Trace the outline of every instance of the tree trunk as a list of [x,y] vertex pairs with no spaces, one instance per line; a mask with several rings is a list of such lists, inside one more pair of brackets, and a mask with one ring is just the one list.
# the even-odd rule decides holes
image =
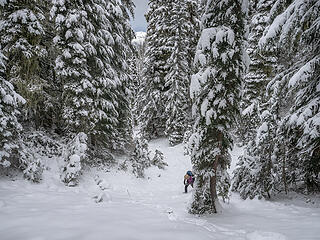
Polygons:
[[213,168],[214,174],[215,175],[210,178],[210,191],[214,213],[217,213],[217,209],[216,202],[218,200],[217,189],[217,170],[219,162],[221,155],[223,155],[222,142],[222,133],[218,131],[217,130],[217,135],[218,147],[219,147],[221,152],[220,155],[215,156],[215,160],[213,164]]
[[217,199],[217,194],[216,183],[217,177],[216,179],[217,173],[218,160],[219,156],[216,156],[216,161],[215,159],[213,167],[214,169],[214,173],[215,175],[210,178],[210,190],[212,202],[212,206],[213,206],[214,213],[217,213],[217,209],[215,204]]
[[286,169],[286,155],[283,159],[282,170],[282,176],[284,184],[285,192],[287,195],[288,193],[287,184]]

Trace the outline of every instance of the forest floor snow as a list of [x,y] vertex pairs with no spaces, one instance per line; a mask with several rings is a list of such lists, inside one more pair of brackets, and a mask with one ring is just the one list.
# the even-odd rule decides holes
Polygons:
[[[191,187],[188,194],[184,194],[183,177],[186,171],[191,169],[190,157],[183,155],[183,146],[170,147],[166,139],[160,139],[150,142],[150,150],[158,149],[164,153],[165,161],[169,164],[166,169],[151,168],[147,170],[145,179],[137,179],[133,175],[120,171],[113,170],[109,172],[99,171],[92,171],[84,174],[79,186],[71,188],[65,186],[59,181],[58,174],[59,170],[53,159],[49,171],[45,171],[43,183],[39,184],[33,184],[18,178],[14,181],[2,178],[0,182],[0,240],[56,240],[60,239],[91,240],[150,240],[179,240],[190,239],[205,240],[209,239],[242,240],[315,240],[320,238],[320,217],[319,196],[307,197],[296,194],[290,194],[272,201],[258,200],[241,200],[237,194],[232,194],[229,204],[223,204],[223,213],[209,216],[197,216],[188,214],[187,208],[191,201],[193,189]],[[232,153],[233,160],[232,169],[237,157],[241,153],[241,148],[235,147]]]

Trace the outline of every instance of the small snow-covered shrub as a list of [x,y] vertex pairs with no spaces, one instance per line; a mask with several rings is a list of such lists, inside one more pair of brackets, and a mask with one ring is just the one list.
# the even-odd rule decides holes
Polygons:
[[164,157],[162,152],[157,149],[156,148],[155,154],[151,162],[152,165],[156,166],[160,169],[164,169],[164,168],[169,165],[165,162],[164,161]]
[[87,136],[84,132],[80,132],[67,144],[67,148],[64,152],[63,156],[65,163],[65,164],[62,171],[61,178],[64,183],[69,186],[74,186],[78,184],[78,179],[81,174],[81,162],[86,158],[87,144]]
[[108,183],[98,175],[96,175],[94,179],[96,183],[100,190],[93,198],[94,199],[96,203],[103,202],[103,201],[110,202],[112,199],[112,197],[109,191],[108,191],[111,187],[112,186]]
[[135,140],[135,147],[130,157],[130,162],[131,160],[133,170],[133,174],[138,178],[143,178],[144,176],[144,170],[149,167],[151,166],[150,152],[148,147],[148,143],[146,139],[141,139],[139,138]]
[[4,159],[4,160],[0,162],[0,166],[1,165],[5,168],[9,167],[11,164],[10,162]]
[[127,171],[128,169],[128,161],[126,160],[127,161],[123,161],[123,162],[119,164],[118,169],[123,171]]
[[73,154],[68,158],[68,162],[66,162],[66,164],[63,170],[63,181],[69,185],[67,186],[74,186],[77,184],[77,180],[81,173],[81,159],[79,155]]
[[29,180],[34,182],[38,182],[41,180],[43,172],[45,168],[44,162],[43,164],[42,159],[49,158],[57,157],[61,155],[61,143],[57,140],[48,136],[49,134],[42,131],[35,131],[31,130],[25,132],[21,135],[21,139],[19,143],[18,142],[19,147],[18,154],[17,158],[19,159],[19,167],[23,172],[25,178]]
[[24,177],[28,180],[35,182],[40,182],[41,178],[42,180],[42,175],[44,168],[44,167],[41,163],[40,159],[37,159],[37,160],[30,162],[27,166],[27,168],[23,171],[24,175]]

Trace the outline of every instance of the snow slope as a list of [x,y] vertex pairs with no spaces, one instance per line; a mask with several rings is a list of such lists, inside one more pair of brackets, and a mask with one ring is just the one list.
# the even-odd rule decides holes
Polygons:
[[[232,197],[229,204],[224,204],[224,212],[219,215],[198,217],[187,213],[187,208],[192,196],[192,188],[188,194],[183,194],[183,176],[191,167],[189,157],[183,155],[183,146],[170,147],[165,138],[151,142],[150,146],[152,150],[158,149],[162,151],[169,166],[164,170],[153,168],[147,170],[145,179],[138,179],[133,176],[120,171],[105,172],[101,171],[92,171],[84,175],[79,187],[69,188],[64,186],[57,177],[58,170],[53,159],[51,165],[51,170],[46,172],[43,184],[32,184],[21,179],[10,181],[6,179],[0,179],[0,240],[16,240],[75,239],[79,240],[86,239],[134,240],[157,239],[162,240],[171,239],[178,240],[187,238],[200,240],[204,239],[261,240],[316,240],[320,234],[320,208],[309,199],[307,204],[303,196],[295,195],[276,201],[264,201],[254,200],[242,201],[235,193]],[[232,154],[234,160],[241,151],[241,148],[236,148]]]

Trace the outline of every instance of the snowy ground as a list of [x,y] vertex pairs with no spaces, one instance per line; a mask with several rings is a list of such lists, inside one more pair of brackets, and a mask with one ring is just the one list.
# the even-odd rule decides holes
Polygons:
[[[183,194],[183,176],[191,167],[189,158],[183,155],[183,147],[180,145],[176,147],[169,147],[167,140],[154,140],[150,146],[153,150],[158,149],[162,151],[169,165],[166,170],[150,169],[146,172],[147,178],[143,180],[135,178],[123,172],[93,172],[85,174],[79,187],[68,188],[63,185],[56,176],[57,168],[51,163],[51,170],[45,173],[43,184],[32,184],[24,180],[9,181],[8,179],[0,179],[0,240],[19,240],[72,239],[80,240],[84,239],[93,240],[107,239],[114,240],[142,240],[147,239],[158,240],[203,239],[262,240],[315,240],[320,238],[320,207],[316,198],[310,200],[298,195],[291,195],[276,201],[263,201],[253,200],[243,201],[234,193],[229,204],[225,204],[223,213],[218,215],[201,217],[194,216],[187,213],[187,207],[192,195],[192,190],[187,194]],[[234,160],[242,149],[236,148],[232,153]],[[97,185],[94,179],[98,173],[101,183]],[[96,203],[102,197],[102,202]]]

